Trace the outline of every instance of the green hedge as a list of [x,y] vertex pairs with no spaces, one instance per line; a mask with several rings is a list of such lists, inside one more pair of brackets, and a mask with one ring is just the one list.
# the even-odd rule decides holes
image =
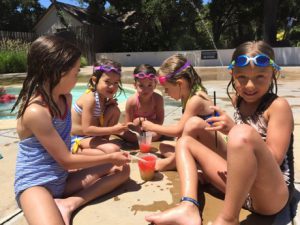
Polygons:
[[0,73],[15,73],[22,72],[26,71],[27,59],[27,53],[23,51],[17,52],[13,52],[5,51],[0,53]]

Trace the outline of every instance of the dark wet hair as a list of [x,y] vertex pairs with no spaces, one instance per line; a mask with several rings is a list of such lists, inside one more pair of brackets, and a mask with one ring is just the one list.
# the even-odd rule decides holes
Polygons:
[[61,113],[57,105],[52,98],[52,92],[54,88],[60,81],[65,72],[68,72],[75,64],[81,55],[81,50],[61,37],[50,35],[42,36],[37,39],[31,44],[27,57],[27,75],[25,79],[21,90],[16,102],[13,107],[12,111],[21,103],[17,114],[17,118],[22,116],[28,106],[30,100],[36,93],[40,94],[48,106],[53,116],[61,116]]
[[[155,74],[155,76],[157,72],[156,71],[154,67],[149,64],[142,64],[137,66],[136,66],[133,72],[133,74],[137,74],[142,72],[146,74]],[[134,77],[135,83],[139,78]]]
[[[184,79],[188,81],[189,87],[191,90],[191,96],[196,94],[197,90],[198,92],[198,87],[200,87],[202,91],[207,92],[206,88],[203,86],[201,78],[196,71],[192,65],[189,65],[189,66],[180,72],[172,76],[167,78],[167,81],[171,83],[175,84],[178,79]],[[163,73],[164,75],[171,74],[175,72],[185,65],[186,61],[187,63],[187,58],[185,57],[181,54],[177,54],[168,58],[163,62],[158,71],[159,74]]]
[[[105,71],[99,70],[94,70],[92,75],[88,82],[88,87],[91,91],[95,92],[96,91],[96,87],[100,79]],[[105,65],[113,67],[121,71],[121,64],[110,59],[107,59],[103,58],[95,62],[93,68],[100,66]],[[118,86],[118,88],[121,90],[120,95],[122,92],[125,93],[123,88],[122,87],[122,83],[120,78],[120,82]],[[93,78],[94,76],[96,79],[96,81],[94,83]],[[121,72],[120,75],[121,77]]]
[[[231,61],[235,60],[238,56],[246,54],[247,55],[254,56],[258,54],[262,54],[266,55],[271,59],[275,61],[275,56],[274,51],[270,45],[263,41],[250,41],[242,44],[237,47],[233,53]],[[278,90],[276,73],[279,72],[274,69],[273,72],[272,78],[272,82],[268,91],[268,93],[273,93],[277,94],[277,90]],[[236,92],[235,84],[234,86],[234,80],[233,75],[227,86],[227,94],[231,100],[231,97],[229,91],[231,84],[233,88]],[[235,94],[237,95],[237,91]]]

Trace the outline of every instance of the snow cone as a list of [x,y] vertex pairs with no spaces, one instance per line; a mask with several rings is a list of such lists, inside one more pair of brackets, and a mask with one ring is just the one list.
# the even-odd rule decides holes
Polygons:
[[155,172],[155,166],[157,157],[153,154],[149,153],[144,153],[146,154],[139,154],[138,157],[142,159],[138,160],[138,164],[141,178],[142,179],[145,181],[149,181],[153,179]]

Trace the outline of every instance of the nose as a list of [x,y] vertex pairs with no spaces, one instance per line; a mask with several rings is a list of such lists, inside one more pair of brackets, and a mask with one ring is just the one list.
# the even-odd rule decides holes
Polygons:
[[246,84],[246,88],[254,88],[255,87],[254,82],[250,79],[249,78]]

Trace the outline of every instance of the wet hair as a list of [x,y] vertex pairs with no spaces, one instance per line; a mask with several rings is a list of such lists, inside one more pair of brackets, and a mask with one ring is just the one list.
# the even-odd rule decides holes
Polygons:
[[[137,66],[136,66],[133,72],[133,74],[137,74],[142,72],[146,74],[155,74],[155,76],[157,72],[156,71],[154,67],[148,64],[142,64]],[[135,82],[140,79],[135,77],[134,78]]]
[[17,118],[22,117],[32,97],[37,94],[40,94],[48,106],[52,116],[61,116],[61,113],[57,105],[52,98],[52,92],[54,88],[60,81],[67,71],[73,68],[77,60],[80,59],[81,53],[80,49],[71,43],[60,37],[52,35],[38,37],[31,45],[27,55],[27,75],[25,79],[21,90],[16,102],[13,107],[12,111],[21,103],[17,114]]
[[[201,78],[197,73],[193,66],[189,64],[189,66],[180,72],[170,77],[166,78],[168,82],[175,84],[178,79],[184,79],[188,82],[190,90],[191,90],[191,96],[195,95],[198,90],[199,86],[200,87],[202,91],[207,92],[206,88],[203,86]],[[164,76],[168,74],[171,74],[175,72],[185,65],[186,61],[187,63],[187,58],[180,54],[176,54],[168,58],[163,62],[158,71],[159,74],[164,74],[161,76]]]
[[[270,45],[263,41],[250,41],[242,44],[237,47],[233,53],[231,61],[236,60],[237,57],[245,54],[253,57],[254,56],[258,54],[262,54],[266,55],[275,62],[275,56],[274,51]],[[268,91],[268,93],[273,93],[277,94],[277,88],[278,90],[277,83],[277,79],[276,75],[278,71],[277,72],[274,68],[272,76],[272,81]],[[232,75],[230,80],[227,86],[227,95],[228,95],[230,99],[232,99],[229,92],[229,88],[232,84],[233,89],[236,91],[236,96],[238,95],[234,84],[234,79]]]
[[[95,92],[96,91],[96,87],[100,79],[105,71],[99,70],[95,70],[92,75],[88,82],[88,87],[91,91]],[[93,67],[96,67],[105,65],[113,67],[121,71],[121,64],[110,59],[107,59],[103,58],[95,62]],[[121,90],[120,95],[123,91],[124,94],[124,89],[122,88],[122,84],[121,79],[118,87]],[[95,77],[96,78],[95,82],[93,81],[93,77]],[[121,77],[121,72],[120,75]]]

